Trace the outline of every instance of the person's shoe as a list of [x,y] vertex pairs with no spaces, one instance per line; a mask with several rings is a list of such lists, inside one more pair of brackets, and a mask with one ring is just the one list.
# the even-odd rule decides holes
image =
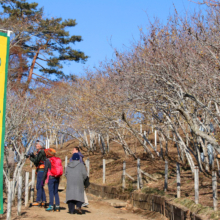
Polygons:
[[60,212],[60,206],[57,206],[56,204],[55,209],[56,212]]
[[51,211],[55,211],[53,209],[53,206],[49,205],[49,207],[45,210],[49,212]]
[[39,206],[40,208],[41,204],[40,202],[34,202],[33,204],[32,202],[32,206]]
[[42,202],[41,204],[41,208],[42,207],[46,208],[46,202]]
[[88,203],[84,203],[83,202],[82,207],[86,207],[90,204]]
[[80,208],[79,207],[77,211],[79,212],[77,213],[81,215],[82,213],[82,209]]

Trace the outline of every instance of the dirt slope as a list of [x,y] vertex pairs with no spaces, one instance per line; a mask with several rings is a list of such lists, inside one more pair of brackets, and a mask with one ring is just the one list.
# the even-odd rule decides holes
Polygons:
[[[154,176],[158,181],[153,181],[143,175],[143,187],[142,192],[157,194],[165,196],[169,199],[186,206],[193,205],[196,213],[203,213],[204,208],[206,213],[212,213],[212,207],[213,203],[212,196],[212,186],[211,175],[200,173],[199,186],[199,201],[200,205],[198,207],[193,203],[194,199],[194,180],[188,165],[181,162],[177,156],[177,149],[170,142],[169,153],[169,157],[165,158],[169,161],[169,169],[168,190],[165,194],[163,190],[164,184],[164,173],[165,163],[164,158],[157,158],[155,154],[155,159],[150,158],[143,150],[143,148],[135,141],[127,142],[131,148],[141,160],[141,169],[146,172]],[[85,155],[84,161],[89,158],[90,162],[90,181],[102,185],[102,164],[103,158],[106,159],[106,181],[105,185],[115,186],[121,189],[121,180],[123,161],[126,161],[126,172],[135,179],[133,181],[126,177],[126,191],[131,192],[137,189],[137,185],[136,181],[137,177],[137,161],[132,157],[126,157],[121,146],[113,142],[110,142],[110,152],[105,155],[101,155],[99,146],[97,146],[97,151],[93,153],[88,153],[85,148],[80,151]],[[64,166],[65,156],[71,157],[71,152],[74,146],[78,146],[77,141],[70,141],[64,144],[63,148],[58,147],[57,154],[62,160]],[[181,167],[181,196],[185,201],[175,199],[176,195],[176,162],[179,162]],[[67,181],[63,177],[61,184],[64,188]],[[27,171],[31,169],[29,163],[24,166]],[[218,183],[218,194],[220,194],[220,187]],[[149,138],[154,143],[153,136]],[[166,152],[164,148],[162,152]]]

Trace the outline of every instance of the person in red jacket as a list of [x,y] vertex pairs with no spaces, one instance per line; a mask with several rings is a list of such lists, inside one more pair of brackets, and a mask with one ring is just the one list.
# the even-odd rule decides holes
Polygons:
[[53,211],[53,206],[54,198],[55,196],[55,211],[60,211],[60,203],[58,191],[60,176],[53,176],[51,172],[52,167],[51,160],[53,163],[52,158],[58,159],[60,162],[61,168],[62,166],[62,164],[60,158],[56,158],[56,152],[54,149],[50,148],[46,150],[46,154],[47,158],[45,162],[45,167],[41,185],[43,186],[45,182],[48,183],[49,195],[49,207],[45,210],[48,211]]

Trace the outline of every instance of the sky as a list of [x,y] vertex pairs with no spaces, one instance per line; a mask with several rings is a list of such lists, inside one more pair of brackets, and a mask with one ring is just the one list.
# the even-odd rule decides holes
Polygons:
[[[140,36],[140,29],[141,27],[146,34],[149,21],[154,21],[154,18],[158,18],[161,22],[165,24],[169,16],[173,14],[174,10],[174,4],[179,14],[184,15],[188,12],[192,12],[199,6],[187,0],[107,0],[57,0],[34,0],[35,2],[39,3],[39,7],[44,7],[44,12],[47,17],[61,17],[64,19],[76,19],[77,25],[69,30],[72,35],[81,35],[83,40],[82,42],[76,43],[73,47],[74,49],[83,51],[89,57],[87,62],[85,64],[73,62],[69,65],[64,65],[64,70],[66,74],[70,73],[79,76],[83,76],[85,67],[94,70],[94,67],[98,67],[100,62],[114,57],[114,48],[120,51],[130,48],[133,43],[138,41]],[[33,2],[33,0],[29,0],[27,2]]]

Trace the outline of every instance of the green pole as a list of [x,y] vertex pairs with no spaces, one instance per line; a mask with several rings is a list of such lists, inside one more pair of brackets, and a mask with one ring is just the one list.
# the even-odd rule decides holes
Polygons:
[[4,145],[5,129],[5,125],[6,105],[6,101],[7,81],[8,68],[9,54],[10,35],[10,31],[6,32],[8,33],[4,33],[0,32],[0,214],[3,214],[3,175],[4,155]]

